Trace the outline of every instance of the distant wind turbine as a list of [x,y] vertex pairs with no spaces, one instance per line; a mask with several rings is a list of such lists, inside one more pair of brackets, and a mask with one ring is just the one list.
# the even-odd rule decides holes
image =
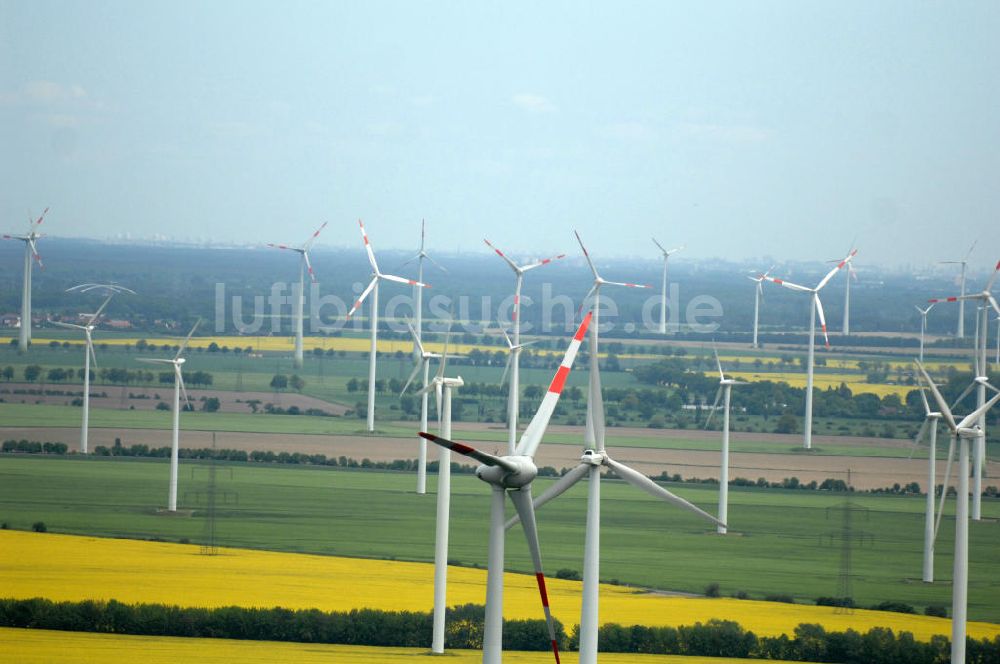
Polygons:
[[378,307],[378,290],[381,279],[425,288],[430,286],[421,282],[392,275],[381,273],[378,268],[374,253],[363,223],[359,218],[359,225],[365,249],[373,271],[371,281],[357,299],[347,315],[348,320],[369,295],[372,295],[370,320],[371,334],[367,412],[367,431],[374,434],[375,389],[376,375],[377,333],[379,316]]
[[721,534],[727,534],[728,512],[729,453],[731,387],[735,385],[747,384],[745,382],[726,378],[717,351],[714,351],[715,358],[720,380],[718,390],[712,408],[706,421],[705,428],[708,429],[720,400],[724,395],[722,442],[720,468],[718,517],[717,532]]
[[[975,240],[965,256],[962,260],[939,261],[940,264],[956,264],[961,266],[960,271],[960,287],[961,295],[964,299],[966,292],[966,273],[968,260],[976,245],[978,240]],[[964,338],[964,300],[959,300],[959,313],[956,336],[958,338]]]
[[20,322],[18,347],[20,352],[27,352],[31,338],[32,316],[31,295],[32,273],[32,260],[37,262],[40,269],[45,269],[37,249],[36,241],[45,235],[37,232],[49,209],[47,206],[37,220],[33,221],[29,218],[29,225],[28,232],[24,235],[16,235],[4,234],[3,238],[23,241],[25,246],[23,280],[21,321]]
[[309,259],[309,251],[320,233],[326,226],[328,222],[324,222],[301,246],[296,247],[283,244],[277,244],[269,243],[268,246],[297,253],[301,256],[300,267],[300,276],[298,288],[298,292],[294,293],[293,316],[295,328],[295,334],[293,362],[296,368],[301,368],[303,364],[303,349],[304,287],[305,283],[304,276],[307,270],[312,283],[317,283],[313,268]]
[[772,266],[765,273],[758,273],[757,277],[749,276],[746,277],[755,283],[755,295],[754,314],[753,337],[752,348],[758,348],[759,308],[764,296],[762,284],[767,278],[774,266]]
[[934,305],[932,302],[930,305],[923,309],[916,305],[913,305],[920,314],[921,318],[920,343],[919,354],[919,359],[922,363],[924,360],[924,352],[925,336],[927,325],[927,316]]
[[661,305],[659,328],[659,334],[667,334],[668,289],[668,265],[669,257],[685,248],[684,245],[668,250],[663,247],[655,238],[651,239],[661,252],[663,257]]
[[172,359],[148,358],[137,358],[142,362],[158,364],[171,364],[174,372],[174,392],[172,410],[173,419],[169,485],[168,494],[168,511],[176,513],[177,505],[178,460],[179,456],[179,426],[180,396],[183,392],[185,404],[190,408],[190,404],[182,376],[182,370],[185,360],[182,355],[195,331],[200,323],[200,319],[198,319]]

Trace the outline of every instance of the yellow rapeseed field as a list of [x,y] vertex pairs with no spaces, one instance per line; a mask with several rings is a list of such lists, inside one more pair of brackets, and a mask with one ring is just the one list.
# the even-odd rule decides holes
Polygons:
[[[288,662],[299,664],[412,664],[416,657],[429,656],[426,650],[407,648],[391,648],[215,639],[136,636],[4,628],[0,628],[0,659],[25,664],[49,664],[57,661],[63,664],[131,664],[139,660],[145,664],[174,664],[181,661],[191,664],[218,664],[236,662],[243,664],[270,664]],[[601,653],[601,661],[608,664],[732,664],[750,661],[737,659]],[[504,652],[504,661],[513,664],[548,664],[553,660],[550,652],[508,652]],[[481,661],[481,651],[449,650],[447,660],[450,664],[471,664]]]
[[[824,390],[830,387],[837,388],[844,382],[853,394],[870,393],[883,397],[889,394],[896,394],[903,400],[910,391],[918,388],[912,386],[869,383],[865,381],[865,376],[860,374],[839,373],[835,374],[814,374],[814,385],[816,389]],[[743,371],[727,371],[727,376],[742,380],[755,382],[762,381],[785,382],[794,387],[805,388],[807,377],[804,372],[765,372]],[[712,371],[707,371],[705,375],[718,375]]]
[[[144,602],[210,607],[228,605],[346,610],[365,607],[392,610],[430,611],[433,603],[433,566],[429,564],[358,559],[222,548],[218,556],[201,556],[199,546],[0,530],[0,596],[23,598],[39,596],[54,600],[113,599],[129,603]],[[790,634],[800,622],[820,623],[830,630],[853,628],[861,632],[878,625],[908,631],[925,641],[935,634],[949,635],[951,621],[923,616],[860,610],[851,615],[837,615],[832,608],[741,600],[675,597],[652,593],[636,593],[620,586],[601,586],[601,621],[625,624],[680,625],[717,618],[734,620],[760,635]],[[509,574],[505,580],[505,616],[516,619],[540,617],[539,601],[534,579],[529,575]],[[484,602],[486,571],[453,567],[449,569],[448,605]],[[578,622],[581,588],[579,582],[551,579],[548,590],[554,613],[568,626]],[[1000,624],[969,623],[969,634],[978,638],[1000,636]]]

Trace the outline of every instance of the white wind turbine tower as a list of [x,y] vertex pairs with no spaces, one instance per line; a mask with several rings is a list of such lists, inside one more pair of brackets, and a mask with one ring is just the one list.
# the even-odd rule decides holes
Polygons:
[[[924,545],[922,575],[922,581],[926,583],[932,583],[934,579],[934,545],[936,537],[935,510],[934,504],[936,484],[936,455],[938,422],[942,416],[940,412],[932,411],[922,388],[920,394],[925,412],[925,419],[914,440],[914,444],[911,450],[910,458],[919,443],[929,431],[928,446],[928,477],[925,513]],[[943,494],[947,494],[947,475],[946,475]],[[949,454],[949,469],[951,459]]]
[[754,314],[753,337],[752,348],[759,348],[758,339],[759,315],[760,304],[763,299],[763,282],[770,273],[774,266],[772,266],[764,273],[758,273],[757,277],[749,276],[746,277],[755,283],[755,295]]
[[[965,296],[966,292],[966,272],[968,260],[976,245],[978,240],[973,242],[965,257],[959,261],[939,261],[940,264],[957,264],[961,266],[960,273],[960,286],[961,296]],[[959,314],[956,334],[957,338],[964,338],[964,301],[959,301]]]
[[[432,622],[432,651],[439,654],[444,652],[445,642],[445,621],[447,606],[447,575],[450,517],[450,496],[451,450],[445,446],[440,449],[437,493],[435,547],[434,606]],[[462,377],[450,378],[444,376],[450,330],[446,335],[443,352],[439,357],[440,361],[436,375],[419,393],[425,395],[434,390],[439,421],[439,437],[446,440],[451,438],[451,415],[452,391],[464,385]],[[421,442],[426,445],[425,436],[421,433]]]
[[805,399],[804,448],[811,450],[812,424],[815,340],[815,327],[816,317],[818,313],[826,347],[829,348],[829,344],[826,321],[819,293],[840,269],[849,263],[858,252],[855,248],[842,260],[813,288],[799,285],[769,276],[765,276],[766,280],[792,290],[811,294],[809,339],[807,369],[807,381]]
[[[850,262],[847,266],[846,275],[844,310],[842,328],[842,334],[847,337],[850,332],[850,299],[851,279],[857,281],[856,270]],[[835,263],[839,262],[839,258],[827,262]]]
[[560,396],[592,316],[589,312],[577,330],[555,375],[540,405],[521,438],[513,455],[496,456],[479,451],[465,444],[424,432],[420,435],[441,446],[469,457],[482,463],[476,470],[477,477],[490,485],[492,490],[489,535],[487,592],[483,644],[483,664],[500,664],[502,656],[502,645],[505,495],[510,497],[521,520],[531,555],[553,651],[558,664],[559,655],[543,572],[530,485],[537,475],[534,457]]
[[173,421],[170,466],[170,476],[168,494],[168,511],[175,512],[177,507],[178,458],[179,452],[179,427],[180,395],[183,394],[186,405],[190,405],[182,375],[182,368],[186,358],[181,357],[195,331],[200,323],[200,319],[198,319],[172,359],[148,358],[137,358],[142,362],[158,364],[171,364],[174,372],[174,392],[172,408]]
[[[427,422],[427,402],[429,390],[425,389],[430,385],[429,378],[429,365],[431,359],[444,357],[444,355],[427,351],[423,345],[419,334],[410,321],[405,321],[415,342],[414,353],[414,368],[401,391],[401,396],[407,389],[419,371],[423,368],[424,382],[424,389],[420,391],[423,407],[421,413],[421,430],[425,430]],[[418,451],[417,486],[417,494],[426,494],[426,460],[427,452],[425,439],[420,438]],[[438,417],[441,418],[439,397],[438,404]]]
[[[977,316],[976,339],[973,364],[977,382],[977,406],[981,407],[985,403],[986,393],[986,381],[980,379],[986,375],[987,367],[988,312],[991,307],[995,313],[1000,314],[1000,305],[991,293],[1000,271],[1000,261],[998,261],[983,290],[977,293],[965,295],[965,262],[963,265],[962,296],[928,300],[931,304],[942,302],[958,302],[962,308],[965,301],[979,301],[983,309],[982,316]],[[978,424],[984,435],[976,440],[974,451],[974,469],[972,515],[973,520],[981,520],[982,471],[985,460],[985,439],[986,421],[984,413]]]
[[[650,286],[632,283],[607,281],[600,276],[578,232],[574,231],[576,237],[594,277],[593,285],[581,303],[580,310],[589,297],[593,296],[592,312],[593,322],[590,328],[590,374],[592,382],[597,373],[599,342],[599,333],[600,293],[602,285],[609,285],[633,288],[648,288]],[[595,443],[593,408],[590,398],[588,398],[587,415],[585,426],[585,444],[591,446]],[[591,384],[590,392],[592,396],[594,390]]]
[[661,252],[663,257],[662,289],[661,298],[661,305],[659,329],[659,334],[667,334],[667,329],[668,290],[668,262],[671,255],[680,251],[685,248],[683,245],[667,251],[655,238],[651,239]]
[[94,353],[92,334],[96,322],[103,311],[115,294],[121,292],[136,294],[132,290],[116,285],[84,284],[67,289],[68,291],[87,292],[91,290],[102,289],[109,294],[94,314],[82,314],[84,325],[66,323],[55,321],[48,321],[54,325],[65,328],[80,330],[85,334],[85,354],[81,433],[80,444],[80,454],[89,454],[88,436],[89,432],[89,399],[91,364],[97,366],[96,357]]
[[[516,263],[487,239],[484,239],[485,244],[491,248],[497,255],[505,261],[515,274],[515,287],[514,298],[511,316],[513,325],[513,346],[520,346],[520,331],[521,319],[520,312],[521,296],[524,274],[529,271],[565,257],[565,253],[556,256],[521,265]],[[511,353],[508,363],[511,367],[508,401],[508,451],[512,454],[516,445],[517,437],[517,421],[519,405],[519,354]]]
[[308,252],[316,240],[321,231],[325,228],[328,222],[324,222],[301,246],[296,247],[283,244],[267,243],[270,247],[297,252],[300,256],[300,276],[297,294],[293,293],[294,300],[293,307],[293,316],[295,328],[295,336],[293,362],[296,368],[301,368],[303,364],[303,321],[305,273],[307,270],[312,283],[316,283],[316,278],[310,261]]
[[719,387],[712,408],[706,421],[705,428],[708,429],[721,398],[724,397],[724,403],[722,441],[720,469],[718,518],[717,533],[722,534],[727,534],[728,512],[729,451],[731,388],[735,385],[747,384],[746,382],[729,379],[725,377],[717,351],[715,351],[715,358],[720,379]]
[[[985,434],[977,423],[1000,399],[999,393],[956,424],[955,419],[938,389],[927,373],[922,364],[916,363],[926,384],[930,388],[944,420],[952,433],[952,444],[959,447],[959,461],[956,515],[956,526],[953,581],[951,655],[951,664],[965,664],[968,576],[969,482],[970,461],[969,454],[969,441],[982,439]],[[985,386],[985,381],[980,381],[981,385]],[[947,494],[947,484],[943,492]]]
[[[628,483],[660,500],[685,509],[719,526],[726,525],[684,499],[663,488],[641,473],[611,458],[605,448],[605,436],[606,432],[600,375],[598,370],[590,381],[590,400],[594,405],[592,412],[595,422],[596,449],[586,448],[581,458],[581,463],[568,472],[534,500],[536,510],[563,493],[583,478],[588,477],[588,495],[585,540],[582,599],[580,627],[579,661],[583,664],[596,664],[598,650],[600,562],[600,524],[601,466],[606,467]],[[508,529],[520,519],[516,516],[505,524]]]
[[[425,251],[425,221],[421,220],[421,236],[419,253],[402,264],[405,266],[415,260],[418,260],[418,275],[417,282],[423,283],[424,263],[425,258],[444,273],[448,271],[439,264]],[[415,330],[411,329],[415,341],[414,356],[419,345],[421,356],[425,356],[425,352],[421,345],[422,333],[422,298],[423,288],[415,285],[415,314],[416,326]],[[426,491],[426,442],[423,438],[419,438],[417,493],[423,495]],[[420,430],[426,430],[428,421],[428,392],[424,391],[421,395],[420,420]],[[423,387],[427,387],[429,383],[429,364],[426,357],[423,366]],[[415,376],[411,375],[407,385]]]
[[44,235],[37,232],[49,209],[47,206],[38,219],[34,221],[29,218],[29,226],[28,233],[24,235],[16,235],[4,234],[3,238],[23,241],[25,245],[21,319],[20,323],[18,348],[20,352],[27,352],[31,337],[32,316],[31,305],[32,261],[37,261],[40,269],[45,269],[36,246],[36,241]]
[[374,433],[374,417],[375,395],[378,317],[378,296],[379,284],[382,279],[424,288],[429,286],[421,282],[392,275],[381,273],[378,268],[374,253],[363,223],[359,218],[359,225],[366,252],[373,271],[372,279],[353,305],[347,315],[348,320],[365,300],[370,293],[372,295],[370,320],[371,334],[367,407],[367,429],[368,433]]
[[920,314],[921,318],[920,342],[919,359],[922,363],[924,359],[924,341],[927,324],[927,316],[934,305],[933,303],[923,309],[916,305],[913,305]]

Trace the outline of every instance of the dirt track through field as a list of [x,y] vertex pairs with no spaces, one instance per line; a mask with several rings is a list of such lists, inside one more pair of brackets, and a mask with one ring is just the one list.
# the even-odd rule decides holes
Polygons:
[[[926,459],[806,455],[801,453],[773,454],[739,452],[740,440],[734,435],[730,465],[730,476],[777,481],[793,476],[806,483],[830,478],[848,480],[857,489],[868,489],[915,482],[926,487]],[[294,452],[379,461],[417,458],[417,438],[370,437],[362,435],[325,436],[321,435],[217,432],[217,448]],[[615,459],[653,476],[665,471],[670,474],[678,473],[683,477],[718,478],[719,452],[710,451],[658,449],[609,445],[609,451]],[[113,446],[116,437],[121,437],[123,445],[145,444],[155,448],[170,444],[170,431],[141,429],[92,429],[90,433],[90,446]],[[0,438],[63,442],[73,450],[78,450],[79,428],[0,427]],[[536,460],[539,466],[566,468],[576,465],[581,449],[572,445],[548,444],[540,447]],[[181,445],[186,448],[207,448],[212,446],[212,433],[204,431],[183,431]],[[997,485],[1000,463],[986,462],[984,485]],[[629,432],[649,432],[652,437],[675,434],[691,439],[699,433],[717,439],[711,432],[652,432],[637,429]],[[491,453],[503,453],[504,444],[478,442],[477,446]],[[802,439],[797,436],[790,436],[777,442],[788,442],[790,448]],[[938,460],[938,482],[943,477],[944,461]],[[580,431],[578,427],[553,427],[566,432]],[[435,449],[428,452],[430,461],[439,458]],[[831,442],[843,443],[846,439],[831,437]],[[817,445],[822,446],[822,437],[816,437]],[[760,434],[752,434],[754,440],[759,440]]]

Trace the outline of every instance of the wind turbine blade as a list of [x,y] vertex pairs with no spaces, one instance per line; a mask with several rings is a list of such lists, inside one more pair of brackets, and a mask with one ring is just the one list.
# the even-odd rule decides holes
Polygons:
[[376,285],[379,277],[375,276],[364,290],[359,296],[350,310],[347,315],[348,320],[361,305]]
[[423,254],[425,247],[425,219],[421,219],[421,234],[420,249],[420,253]]
[[33,226],[40,226],[43,222],[44,218],[49,210],[49,207],[46,207],[38,218],[38,219],[33,222]]
[[682,245],[672,249],[667,252],[668,258],[671,254],[672,255],[681,251],[686,248],[686,245]]
[[958,425],[958,429],[964,429],[978,421],[980,417],[990,410],[1000,399],[1000,393],[997,393],[995,396],[964,418]]
[[929,416],[932,412],[926,397],[925,390],[921,388],[919,391],[921,398],[925,411],[925,416]]
[[720,377],[720,381],[725,379],[724,373],[721,365],[721,361],[718,354],[717,349],[713,347],[713,351],[717,367],[718,372]]
[[793,290],[803,292],[812,292],[812,289],[777,278],[764,275],[765,279],[780,286]]
[[[561,495],[583,478],[588,476],[589,471],[593,466],[588,463],[581,463],[569,471],[553,484],[544,492],[535,498],[533,502],[534,509],[538,510],[548,502]],[[505,529],[509,530],[514,525],[520,521],[520,516],[515,516],[506,522]]]
[[98,318],[113,297],[114,293],[110,293],[106,298],[95,313],[91,315],[88,321],[87,325],[92,325]]
[[818,292],[829,282],[838,271],[848,265],[858,251],[854,248],[846,257],[824,277],[817,286],[815,290]]
[[374,254],[362,220],[358,221],[367,255],[372,268],[375,274],[378,276],[379,272]]
[[448,328],[445,334],[445,338],[437,375],[437,379],[443,379],[448,357],[448,347],[450,342],[451,328],[454,320],[450,320]]
[[505,383],[512,361],[513,355],[513,350],[508,355],[502,375],[499,384],[502,385]]
[[407,389],[418,373],[421,368],[423,362],[427,360],[420,359],[416,362],[412,371],[402,389],[400,395],[401,396],[405,393]]
[[933,540],[936,541],[943,511],[943,506],[948,493],[953,462],[956,444],[956,440],[955,436],[949,436],[949,447],[947,457],[945,474],[942,485],[942,492],[939,501],[934,530]]
[[518,472],[518,467],[506,459],[486,453],[459,442],[449,440],[434,434],[426,432],[419,432],[420,436],[438,445],[469,457],[485,465],[499,467],[509,472],[514,473]]
[[603,284],[633,288],[638,288],[647,289],[652,287],[650,285],[622,282],[604,281]]
[[651,238],[654,243],[666,257],[668,254],[667,250],[657,241],[654,236],[654,238]]
[[555,658],[556,664],[560,663],[558,646],[555,636],[554,624],[549,605],[542,564],[536,523],[529,484],[521,489],[513,490],[507,492],[513,502],[521,522],[527,541],[529,550],[532,558],[534,569],[548,630],[549,637]]
[[515,273],[519,273],[521,271],[518,265],[517,265],[497,247],[491,243],[488,239],[484,239],[485,244],[490,247],[493,251],[507,263]]
[[587,251],[578,232],[574,230],[575,235],[589,265],[596,280],[600,279],[600,275],[599,275],[593,262]]
[[85,326],[74,324],[67,323],[59,321],[55,321],[49,320],[48,323],[57,326],[69,329],[73,329],[86,330]]
[[561,254],[552,257],[543,259],[520,267],[522,273],[550,263],[565,257],[565,254]]
[[953,434],[957,432],[957,426],[951,411],[936,385],[930,377],[923,366],[919,361],[914,361],[925,382],[931,391],[941,413]]
[[512,350],[514,347],[514,345],[506,331],[505,328],[498,317],[497,319],[498,326],[502,333],[506,341],[509,350]]
[[428,284],[390,274],[382,274],[381,277],[389,281],[416,286],[423,288],[431,288]]
[[304,261],[310,278],[313,283],[318,283],[312,266],[309,257],[308,251],[304,250],[301,253],[301,254]]
[[35,243],[33,239],[29,238],[27,241],[30,247],[31,252],[34,259],[38,264],[41,269],[45,269],[40,255],[38,251]]
[[830,348],[829,337],[828,337],[826,321],[823,307],[817,291],[812,294],[815,299],[817,312],[824,337],[825,346],[828,350]]
[[643,474],[605,456],[605,464],[614,470],[623,480],[655,497],[687,510],[698,516],[715,524],[725,527],[727,525],[686,500],[660,486]]
[[598,288],[598,284],[595,282],[591,288],[582,300],[578,308],[577,314],[581,312],[589,298],[594,295]]
[[419,336],[410,319],[406,317],[405,321],[421,357],[425,355],[426,351]]
[[598,451],[603,452],[605,448],[605,444],[606,426],[602,387],[598,363],[595,358],[592,370],[593,372],[590,377],[590,393],[592,422]]
[[975,388],[977,384],[974,380],[964,389],[952,404],[950,408],[954,411],[958,406]]
[[183,379],[179,363],[174,363],[175,371],[175,376],[180,388],[181,393],[184,399],[186,407],[190,410],[194,410],[190,403],[189,399]]
[[423,254],[426,259],[432,264],[444,273],[448,273],[448,270],[429,255],[427,254]]
[[153,358],[136,358],[137,361],[146,363],[157,364],[174,364],[174,361],[169,359]]
[[977,243],[978,243],[978,239],[975,239],[970,248],[962,262],[967,262]]
[[197,329],[201,321],[200,316],[196,321],[189,333],[180,346],[177,352],[174,357],[174,361],[179,358],[186,348],[192,336]]
[[987,292],[991,290],[997,278],[1000,273],[1000,261],[998,261],[992,274],[988,280],[986,285],[983,291]]
[[708,429],[713,418],[717,408],[720,400],[722,396],[724,387],[721,384],[717,390],[717,391],[713,405],[708,417],[706,420],[705,429]]
[[304,252],[309,250],[315,242],[319,235],[323,230],[327,226],[328,222],[324,222],[310,237],[303,245],[302,248]]
[[575,334],[555,375],[539,407],[522,436],[516,448],[516,454],[533,457],[540,443],[556,406],[581,344],[594,313],[588,312]]
[[987,293],[986,296],[987,300],[989,303],[991,308],[1000,316],[1000,305],[997,301],[992,294]]
[[[919,445],[919,443],[925,434],[932,420],[929,418],[925,418],[912,443],[908,457],[908,459],[912,459],[914,453]],[[933,490],[933,486],[932,488],[929,490]]]

